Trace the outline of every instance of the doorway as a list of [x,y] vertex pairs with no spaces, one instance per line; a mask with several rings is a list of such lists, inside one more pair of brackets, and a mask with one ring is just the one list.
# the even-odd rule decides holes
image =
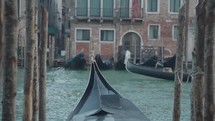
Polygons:
[[139,62],[139,61],[141,57],[141,39],[138,34],[137,34],[133,32],[128,32],[130,33],[127,33],[123,36],[122,41],[122,52],[126,52],[124,51],[129,50],[131,53],[131,59],[135,60],[134,61],[134,63]]

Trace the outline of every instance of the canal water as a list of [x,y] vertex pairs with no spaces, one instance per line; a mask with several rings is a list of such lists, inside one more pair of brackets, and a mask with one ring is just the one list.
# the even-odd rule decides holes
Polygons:
[[[108,71],[102,71],[102,73],[108,81],[110,85],[124,97],[130,100],[152,121],[171,121],[172,117],[174,90],[174,82],[172,81],[164,80],[131,73],[124,71],[106,70]],[[77,104],[81,97],[88,83],[89,70],[80,71],[66,70],[62,68],[55,68],[51,69],[48,69],[47,76],[47,121],[65,121],[67,117],[73,110]],[[190,93],[191,83],[183,83],[182,87],[181,114],[181,121],[186,121],[190,120]],[[24,72],[23,68],[18,70],[17,93],[17,107],[16,121],[22,121],[23,105],[23,96],[23,84]]]

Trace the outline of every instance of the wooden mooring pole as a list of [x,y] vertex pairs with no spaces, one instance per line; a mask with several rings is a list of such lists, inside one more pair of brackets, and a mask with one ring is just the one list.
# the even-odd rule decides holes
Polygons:
[[173,115],[173,120],[171,121],[180,121],[181,111],[181,88],[183,77],[183,66],[184,50],[184,45],[185,41],[184,32],[185,26],[184,28],[185,22],[185,5],[183,5],[180,9],[179,11],[178,22],[179,33],[178,38],[177,44],[178,48],[177,47],[176,62],[175,76],[174,83],[175,81],[174,93],[174,98]]
[[41,8],[41,18],[42,22],[41,25],[40,42],[39,57],[40,55],[39,64],[39,121],[46,121],[46,66],[47,54],[47,50],[48,32],[48,13],[44,6],[43,6],[44,4],[40,6]]
[[33,0],[30,0],[26,1],[26,45],[25,58],[26,62],[25,69],[24,88],[24,102],[23,119],[25,121],[31,121],[32,119],[32,92],[33,80],[33,76],[34,58],[35,40],[35,32],[34,25],[35,25],[34,21],[35,9],[35,5]]
[[51,35],[49,37],[49,66],[52,67],[54,66],[54,56],[55,42],[55,37]]
[[38,119],[38,99],[39,101],[38,96],[38,64],[39,66],[38,59],[38,8],[35,7],[35,18],[34,16],[35,22],[35,42],[34,57],[34,66],[33,81],[33,85],[32,94],[33,102],[32,106],[33,104],[32,111],[32,121],[37,121]]
[[16,93],[17,69],[17,39],[18,33],[17,35],[18,25],[18,13],[16,7],[17,9],[17,1],[11,0],[4,0],[4,21],[5,19],[4,28],[4,39],[7,40],[4,45],[4,61],[5,59],[3,66],[4,71],[3,82],[3,90],[2,109],[2,121],[16,121]]
[[[2,80],[2,75],[3,71],[2,67],[3,55],[3,9],[4,11],[3,6],[4,8],[3,3],[4,3],[3,0],[1,0],[0,3],[0,84],[1,86],[3,81]],[[0,88],[1,90],[3,89],[1,88]]]
[[194,74],[193,75],[191,95],[191,121],[203,121],[204,117],[204,94],[204,53],[205,27],[205,16],[206,18],[205,4],[206,2],[199,1],[199,3],[196,8],[196,25],[195,42],[194,49],[192,54],[193,56],[193,70]]
[[90,65],[94,60],[94,56],[95,58],[94,51],[94,39],[93,41],[92,37],[90,37],[90,49],[89,47],[90,51],[89,49],[90,54],[89,52],[90,56],[89,54]]
[[215,61],[215,33],[215,1],[213,0],[207,0],[206,3],[206,17],[205,39],[205,74],[205,100],[204,105],[205,103],[204,110],[205,108],[204,117],[204,121],[213,121],[215,117],[214,118],[215,112],[214,89],[215,77],[214,73],[215,69],[214,65]]

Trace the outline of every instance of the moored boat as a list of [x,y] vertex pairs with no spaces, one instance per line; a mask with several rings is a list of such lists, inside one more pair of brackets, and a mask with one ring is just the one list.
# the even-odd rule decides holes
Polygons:
[[168,67],[172,69],[173,70],[175,70],[176,56],[176,55],[173,56],[168,58],[167,57],[163,63],[164,68],[165,67]]
[[99,55],[98,53],[95,57],[95,60],[100,70],[105,70],[112,69],[114,64],[113,63],[113,59],[105,60],[106,61],[102,60],[100,53]]
[[81,52],[75,56],[70,58],[66,61],[64,65],[65,69],[72,69],[76,70],[80,69],[84,69],[86,65],[86,61],[84,57],[84,52]]
[[125,98],[124,98],[116,91],[110,86],[101,73],[95,61],[91,65],[91,67],[89,81],[88,85],[81,99],[78,104],[74,110],[69,116],[67,120],[68,121],[149,121],[149,120],[132,102]]
[[[150,67],[148,66],[143,66],[137,65],[131,62],[130,58],[127,62],[126,66],[126,70],[130,72],[147,76],[158,78],[169,80],[173,80],[174,82],[175,74],[175,73],[171,71],[167,71],[161,68]],[[183,77],[183,81],[191,81],[191,78],[189,74],[185,74],[184,72]]]

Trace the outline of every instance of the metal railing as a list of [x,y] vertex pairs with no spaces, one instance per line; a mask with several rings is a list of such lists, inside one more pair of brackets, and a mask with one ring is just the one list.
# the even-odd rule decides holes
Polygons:
[[[78,17],[85,18],[95,17],[102,18],[102,19],[105,18],[105,17],[114,19],[116,17],[120,19],[132,19],[132,9],[130,8],[119,8],[119,11],[118,9],[108,8],[88,8],[90,9],[86,8],[75,8],[75,15],[78,19]],[[143,17],[143,7],[140,12],[140,15],[139,16],[135,16],[135,18],[137,18],[142,19]]]
[[160,46],[140,46],[136,45],[138,46],[119,46],[118,50],[118,54],[120,54],[117,56],[124,55],[125,55],[126,50],[129,50],[131,53],[131,58],[136,60],[140,60],[144,58],[149,58],[155,55],[156,55],[161,59],[163,58],[162,47]]

